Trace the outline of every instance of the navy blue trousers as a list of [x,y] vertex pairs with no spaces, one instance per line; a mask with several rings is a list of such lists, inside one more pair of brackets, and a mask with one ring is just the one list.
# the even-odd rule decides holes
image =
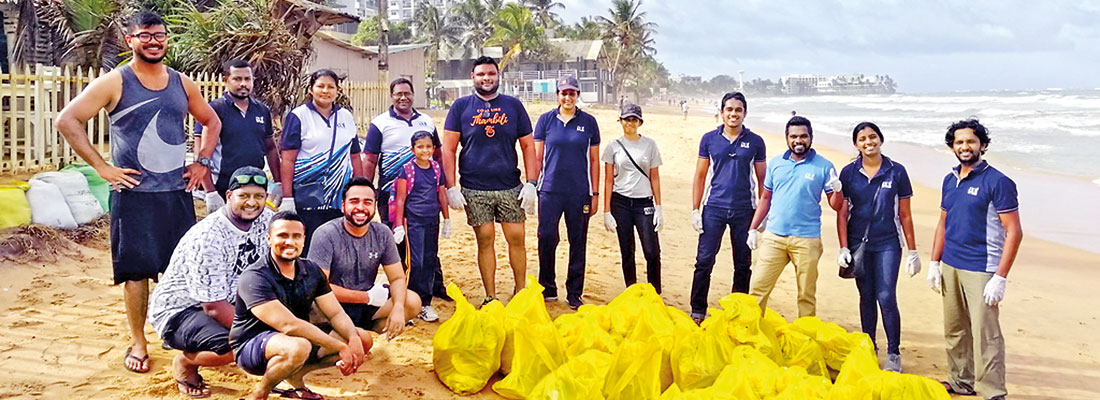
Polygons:
[[409,273],[408,288],[419,295],[424,306],[431,305],[431,301],[436,290],[442,290],[442,283],[441,264],[438,256],[439,218],[428,219],[408,218],[406,223],[407,229],[403,255],[406,259]]
[[559,223],[564,214],[569,247],[568,270],[566,280],[567,299],[571,301],[580,301],[583,291],[586,256],[586,243],[589,218],[586,212],[592,199],[587,193],[573,194],[539,192],[539,210],[537,234],[538,238],[539,282],[544,288],[544,297],[557,297],[557,291],[555,267],[555,255],[557,246],[560,240]]
[[704,232],[700,234],[690,300],[693,315],[705,315],[707,311],[708,299],[711,277],[717,254],[721,246],[722,237],[728,227],[733,252],[732,256],[734,269],[732,288],[732,292],[747,293],[750,285],[752,259],[750,250],[746,242],[749,228],[755,209],[731,209],[709,206],[704,206],[702,214]]
[[874,343],[876,337],[878,312],[881,310],[884,330],[888,341],[887,354],[900,354],[900,314],[896,297],[896,287],[900,268],[901,256],[900,247],[882,251],[865,251],[863,274],[855,279],[860,296],[860,310],[862,330],[869,335]]

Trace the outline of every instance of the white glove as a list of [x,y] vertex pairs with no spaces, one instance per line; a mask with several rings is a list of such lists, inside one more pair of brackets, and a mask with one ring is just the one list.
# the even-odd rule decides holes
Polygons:
[[395,242],[396,243],[400,243],[404,241],[406,232],[404,226],[398,226],[393,230],[393,234]]
[[930,261],[927,276],[927,281],[930,288],[939,294],[942,290],[943,283],[942,274],[939,261]]
[[225,200],[219,195],[217,191],[212,191],[205,193],[205,202],[208,215],[213,213],[222,207],[226,206]]
[[840,247],[839,253],[837,262],[840,267],[844,269],[848,269],[852,261],[851,251],[846,247]]
[[282,184],[279,182],[273,182],[269,189],[267,198],[272,204],[279,205],[283,199],[282,188]]
[[296,207],[295,202],[293,197],[284,197],[281,202],[278,209],[282,212],[285,211],[292,212],[296,212]]
[[833,193],[838,193],[842,191],[843,186],[839,178],[836,174],[835,170],[832,171],[830,180],[826,183],[831,189]]
[[537,189],[532,183],[528,182],[523,185],[518,198],[521,202],[521,207],[528,215],[532,215],[536,213],[538,205]]
[[442,238],[448,238],[452,236],[453,232],[453,228],[450,219],[444,219],[440,230],[440,234]]
[[663,225],[662,206],[660,205],[654,205],[654,213],[653,217],[654,229],[655,232],[660,231]]
[[616,232],[617,224],[613,216],[610,212],[604,212],[604,225],[605,229],[609,232]]
[[920,272],[921,268],[921,264],[917,250],[909,250],[907,258],[907,272],[910,277],[914,276]]
[[466,205],[466,201],[460,190],[458,186],[450,187],[446,191],[449,207],[456,210],[463,209]]
[[389,290],[388,285],[380,284],[375,284],[372,288],[368,290],[368,305],[376,307],[381,307],[385,304],[389,297]]
[[756,250],[757,246],[759,231],[752,229],[748,230],[748,234],[746,242],[748,246],[751,250]]
[[701,211],[697,209],[692,211],[691,218],[691,224],[693,228],[697,233],[702,234],[703,232],[703,222],[702,218]]
[[1006,279],[999,275],[994,274],[992,278],[987,283],[984,289],[983,296],[987,305],[992,306],[998,305],[1004,298],[1006,287]]

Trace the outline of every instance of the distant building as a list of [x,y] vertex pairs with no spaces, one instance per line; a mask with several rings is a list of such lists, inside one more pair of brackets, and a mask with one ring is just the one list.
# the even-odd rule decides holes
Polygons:
[[[351,45],[349,36],[334,32],[319,31],[314,35],[313,46],[316,55],[304,70],[308,72],[323,68],[330,69],[354,82],[376,82],[380,80],[378,65],[379,52],[377,46],[367,47]],[[411,80],[417,95],[414,100],[414,107],[423,108],[427,106],[425,59],[427,44],[410,44],[406,45],[389,45],[389,81],[403,76]]]
[[427,1],[430,5],[438,7],[443,11],[447,10],[453,5],[459,2],[458,0],[388,0],[389,2],[387,10],[389,22],[406,22],[412,19],[415,14],[415,9],[418,4],[423,1]]
[[680,80],[681,84],[701,84],[702,82],[702,77],[700,76],[682,76]]
[[[350,14],[356,16],[362,21],[377,15],[378,11],[379,0],[329,0],[325,3],[332,8],[344,13]],[[331,27],[332,31],[349,34],[357,34],[358,22],[336,25]]]
[[887,75],[870,77],[866,77],[862,74],[844,74],[831,76],[819,75],[790,75],[779,78],[783,94],[821,94],[825,95],[832,94],[892,94],[896,92],[896,83]]

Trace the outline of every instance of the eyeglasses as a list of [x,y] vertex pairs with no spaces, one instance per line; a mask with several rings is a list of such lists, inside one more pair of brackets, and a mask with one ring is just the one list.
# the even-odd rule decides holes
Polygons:
[[267,177],[262,175],[239,175],[235,177],[237,184],[242,185],[249,184],[251,181],[258,185],[267,185],[268,181]]
[[168,36],[167,32],[159,32],[155,33],[143,32],[134,35],[130,35],[130,37],[136,37],[142,43],[149,43],[152,39],[156,39],[159,42],[164,42],[167,40]]

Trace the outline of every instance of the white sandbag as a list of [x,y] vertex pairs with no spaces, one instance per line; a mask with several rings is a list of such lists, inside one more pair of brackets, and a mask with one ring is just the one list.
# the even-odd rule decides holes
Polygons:
[[39,179],[33,179],[29,181],[31,188],[25,193],[31,210],[33,223],[63,229],[75,229],[78,225],[74,218],[62,192],[57,186]]
[[99,217],[104,213],[98,201],[92,193],[86,178],[79,172],[71,171],[63,172],[45,172],[37,174],[34,178],[56,185],[62,193],[75,221],[79,224],[85,224]]

